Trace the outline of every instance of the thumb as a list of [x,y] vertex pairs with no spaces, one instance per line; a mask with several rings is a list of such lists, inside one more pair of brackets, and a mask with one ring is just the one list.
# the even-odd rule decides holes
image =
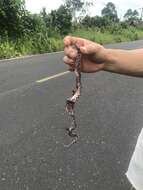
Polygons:
[[92,45],[94,44],[90,44],[85,46],[80,47],[80,49],[81,53],[86,54],[93,54],[97,52],[98,46],[94,45],[96,44]]

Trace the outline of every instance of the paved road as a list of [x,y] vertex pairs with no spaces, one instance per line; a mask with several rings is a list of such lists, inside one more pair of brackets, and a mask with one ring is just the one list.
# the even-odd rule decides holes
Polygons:
[[[140,78],[134,78],[103,72],[95,74],[83,74],[83,94],[77,106],[77,118],[79,127],[78,132],[80,136],[79,142],[69,149],[64,148],[63,144],[67,144],[70,140],[65,133],[65,128],[70,124],[67,116],[64,112],[65,100],[71,93],[71,84],[74,85],[74,76],[70,73],[57,78],[52,79],[42,83],[35,82],[45,77],[49,77],[58,73],[65,72],[67,68],[62,62],[63,53],[43,55],[26,58],[0,62],[0,190],[98,190],[130,190],[131,187],[126,178],[125,173],[128,167],[129,161],[135,146],[138,135],[143,125],[143,80]],[[108,47],[129,49],[143,47],[143,41],[129,43],[124,43],[117,45],[112,45]]]

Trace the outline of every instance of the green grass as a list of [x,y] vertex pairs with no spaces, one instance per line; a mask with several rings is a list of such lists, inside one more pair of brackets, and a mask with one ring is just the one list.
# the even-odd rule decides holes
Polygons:
[[123,29],[118,31],[112,32],[114,31],[107,30],[103,32],[102,32],[97,29],[79,29],[73,33],[74,36],[78,36],[84,38],[97,42],[101,44],[105,44],[119,42],[132,41],[136,40],[143,39],[143,30],[136,29],[132,27],[128,28],[130,29]]
[[63,45],[63,39],[47,38],[39,38],[33,37],[35,38],[25,39],[20,39],[15,42],[8,40],[10,41],[2,42],[0,44],[0,59],[6,58],[10,58],[19,56],[30,55],[34,54],[50,52],[54,52],[58,51],[63,50],[64,46]]
[[72,35],[77,36],[83,38],[85,38],[92,41],[97,42],[101,44],[107,44],[113,42],[113,35],[112,35],[109,33],[102,33],[96,29],[83,29],[85,30],[81,29],[76,30],[75,33],[74,31]]
[[[7,58],[15,57],[19,56],[35,54],[39,53],[52,52],[63,50],[63,38],[58,35],[53,37],[49,37],[47,33],[40,33],[36,34],[31,37],[20,39],[14,41],[6,39],[5,41],[1,41],[0,44],[0,59]],[[100,30],[99,28],[81,28],[77,29],[71,33],[71,35],[80,37],[84,38],[97,42],[101,44],[115,43],[118,42],[131,41],[141,39],[143,39],[143,30],[132,27],[127,28],[129,29],[125,29],[119,28],[115,29],[114,26],[110,26],[112,27],[108,29],[109,30],[105,29]]]

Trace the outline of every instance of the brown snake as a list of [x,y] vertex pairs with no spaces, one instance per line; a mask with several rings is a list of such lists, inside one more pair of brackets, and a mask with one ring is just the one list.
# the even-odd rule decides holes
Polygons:
[[75,110],[74,109],[76,101],[78,100],[81,94],[81,87],[82,89],[81,80],[81,73],[80,68],[81,60],[81,56],[80,49],[75,45],[72,47],[75,48],[77,51],[77,56],[75,62],[75,68],[74,72],[76,77],[76,86],[74,91],[73,89],[73,96],[67,99],[66,102],[66,110],[71,118],[72,120],[70,127],[66,128],[66,130],[68,134],[71,138],[74,138],[72,142],[68,145],[65,145],[65,147],[69,147],[73,144],[76,143],[79,137],[74,131],[76,130],[77,126],[75,114]]

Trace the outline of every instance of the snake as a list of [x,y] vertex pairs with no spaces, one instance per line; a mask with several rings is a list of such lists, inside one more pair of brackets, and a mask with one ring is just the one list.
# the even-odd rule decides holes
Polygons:
[[77,50],[77,56],[75,62],[75,67],[74,71],[75,75],[75,88],[72,92],[72,96],[69,98],[67,98],[66,103],[66,111],[71,118],[72,121],[71,122],[70,126],[66,128],[67,133],[69,136],[69,137],[73,138],[72,142],[68,145],[64,145],[67,147],[69,147],[78,141],[79,136],[78,135],[75,131],[77,127],[77,125],[75,113],[75,105],[77,101],[81,95],[82,84],[81,83],[81,68],[80,70],[81,64],[81,54],[80,49],[76,46],[78,45],[74,45],[73,48]]

